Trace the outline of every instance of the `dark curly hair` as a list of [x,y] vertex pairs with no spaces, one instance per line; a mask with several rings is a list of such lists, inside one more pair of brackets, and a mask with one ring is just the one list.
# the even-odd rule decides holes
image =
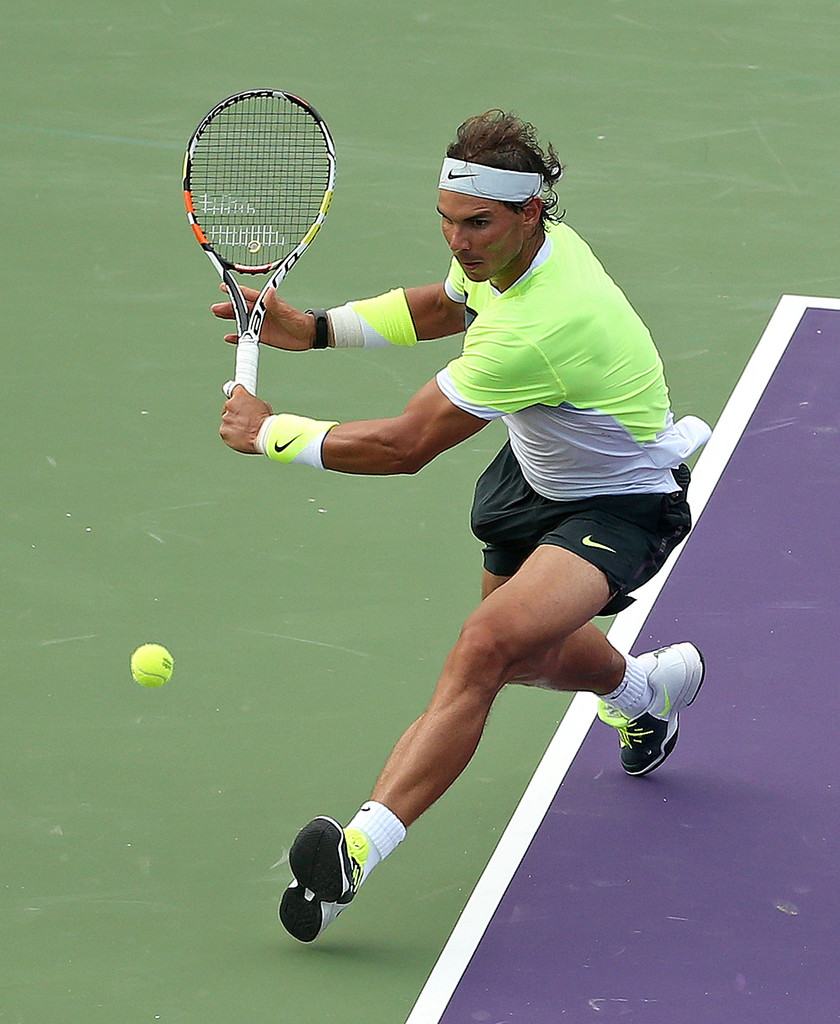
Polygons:
[[[457,129],[457,138],[446,150],[446,157],[502,169],[541,174],[543,181],[542,199],[543,203],[542,220],[556,223],[563,219],[565,211],[557,212],[559,203],[554,187],[562,175],[563,168],[553,146],[549,143],[546,149],[541,146],[534,126],[520,119],[516,114],[497,109],[492,109],[468,119]],[[504,206],[519,212],[524,204],[505,202]]]

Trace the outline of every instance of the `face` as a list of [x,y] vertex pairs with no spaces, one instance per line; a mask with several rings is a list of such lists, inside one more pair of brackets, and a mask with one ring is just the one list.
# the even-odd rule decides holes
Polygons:
[[524,273],[542,243],[542,234],[540,218],[541,204],[539,199],[530,200],[521,212],[515,212],[499,201],[479,198],[440,189],[438,209],[442,219],[443,234],[453,254],[471,281],[491,281],[500,291],[510,286]]

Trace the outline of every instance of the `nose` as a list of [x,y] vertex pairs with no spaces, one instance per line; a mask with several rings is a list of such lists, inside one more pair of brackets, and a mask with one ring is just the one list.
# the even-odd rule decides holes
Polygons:
[[457,226],[452,226],[448,234],[447,241],[451,251],[454,253],[464,252],[469,250],[470,246],[469,240],[466,232]]

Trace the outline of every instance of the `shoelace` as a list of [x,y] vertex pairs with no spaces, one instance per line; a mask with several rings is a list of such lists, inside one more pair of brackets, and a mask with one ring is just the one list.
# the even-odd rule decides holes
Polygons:
[[654,734],[654,730],[646,728],[637,721],[627,721],[625,725],[613,727],[619,732],[620,746],[631,747],[635,744],[640,744],[644,742],[645,738]]

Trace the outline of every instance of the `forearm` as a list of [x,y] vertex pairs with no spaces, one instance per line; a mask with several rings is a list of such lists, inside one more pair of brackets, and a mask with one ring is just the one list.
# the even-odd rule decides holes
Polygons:
[[[442,452],[461,442],[485,426],[486,422],[455,407],[442,393],[432,379],[413,397],[401,415],[391,418],[348,422],[340,424],[287,414],[274,415],[265,404],[245,394],[235,396],[227,403],[222,433],[227,443],[241,451],[261,452],[281,463],[298,463],[350,474],[379,475],[413,474]],[[255,443],[247,441],[249,436],[255,437]]]
[[[418,341],[445,337],[464,331],[464,306],[448,299],[442,283],[399,289],[371,299],[358,300],[327,311],[323,318],[325,329],[320,335],[315,325],[320,318],[311,311],[302,312],[293,308],[273,291],[266,298],[266,314],[259,337],[264,344],[289,351],[303,351],[318,347],[369,347],[395,345],[412,345]],[[225,321],[235,318],[231,302],[220,302],[210,307],[215,315]],[[259,295],[254,289],[245,288],[244,293],[250,307]],[[235,343],[238,335],[232,333],[224,336],[228,342]]]
[[411,437],[400,418],[348,422],[340,424],[329,421],[319,421],[291,414],[272,415],[265,418],[256,436],[254,450],[277,462],[302,464],[349,474],[366,475],[391,475],[415,473],[442,450],[431,438]]
[[397,289],[370,299],[355,300],[326,311],[328,346],[337,348],[354,347],[376,348],[391,346],[412,346],[419,341],[447,337],[464,330],[464,307],[448,298],[441,283],[432,285]]
[[417,438],[410,439],[401,427],[400,418],[342,423],[330,430],[325,437],[322,449],[322,457],[324,468],[342,473],[368,475],[392,475],[416,473],[440,452]]

